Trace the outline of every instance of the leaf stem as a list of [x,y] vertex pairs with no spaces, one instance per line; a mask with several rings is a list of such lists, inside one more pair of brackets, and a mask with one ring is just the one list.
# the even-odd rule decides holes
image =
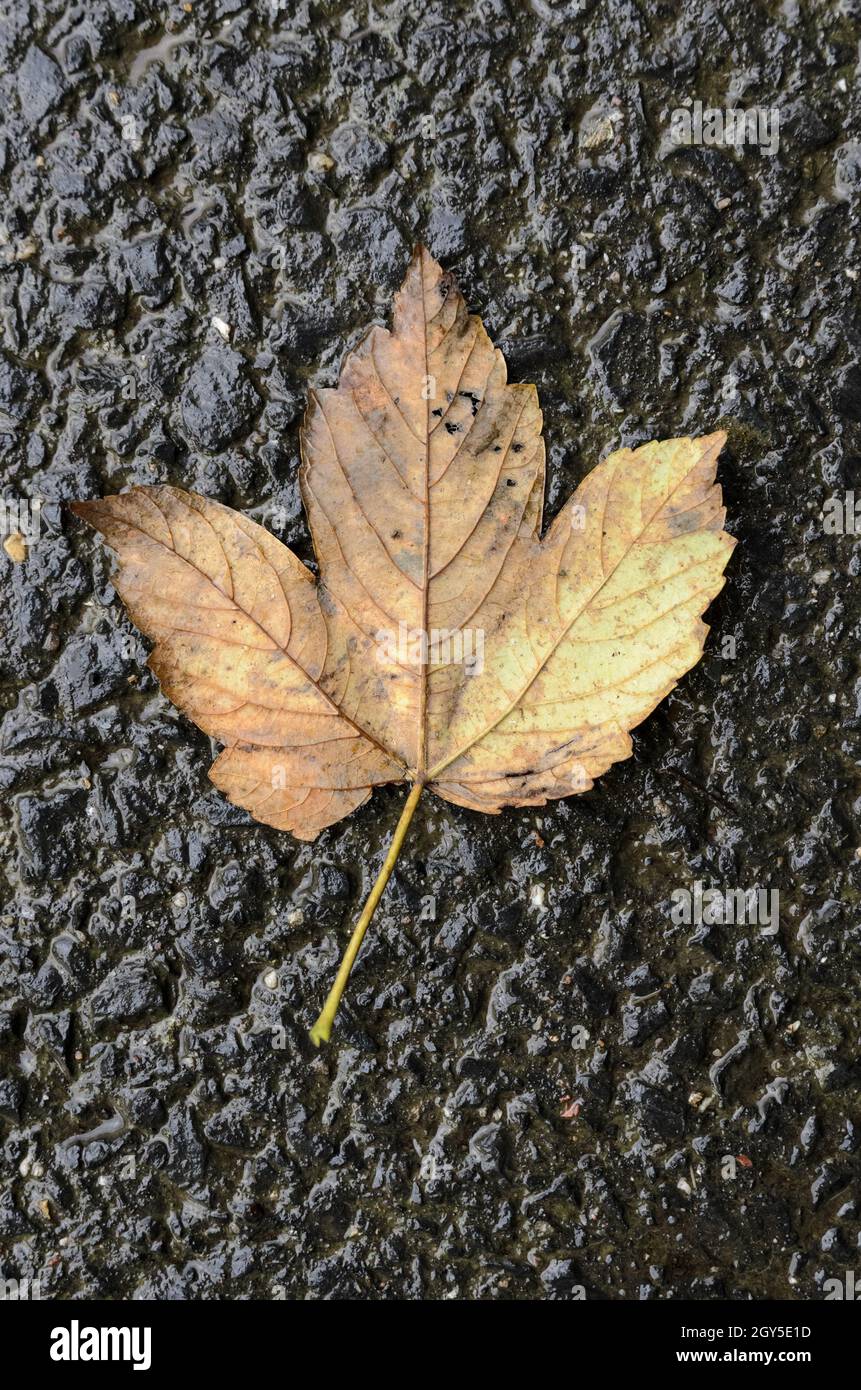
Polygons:
[[383,893],[393,870],[423,788],[423,782],[415,782],[406,802],[384,862],[361,914],[342,959],[337,976],[315,1025],[310,1030],[310,1037],[316,1046],[329,1041],[336,1012],[363,940],[364,935]]

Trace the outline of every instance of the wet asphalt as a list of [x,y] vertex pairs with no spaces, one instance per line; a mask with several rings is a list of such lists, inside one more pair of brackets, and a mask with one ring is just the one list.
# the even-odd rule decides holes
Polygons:
[[[859,611],[861,501],[859,4],[550,0],[412,4],[36,3],[9,0],[0,27],[0,449],[7,545],[0,558],[0,1279],[39,1279],[44,1298],[818,1299],[859,1257]],[[634,736],[635,752],[584,795],[491,820],[426,797],[364,950],[331,1046],[318,1054],[306,1037],[401,809],[403,790],[388,789],[309,847],[253,823],[206,781],[214,749],[161,695],[112,587],[110,559],[62,504],[143,483],[174,482],[241,509],[314,561],[297,489],[298,428],[309,384],[333,384],[343,353],[387,308],[417,238],[453,271],[519,380],[538,383],[548,446],[548,517],[608,450],[658,437],[728,431],[720,472],[736,547],[703,660]],[[777,923],[682,921],[677,906],[696,886],[777,892]],[[673,143],[672,129],[695,105],[760,113],[756,144]]]

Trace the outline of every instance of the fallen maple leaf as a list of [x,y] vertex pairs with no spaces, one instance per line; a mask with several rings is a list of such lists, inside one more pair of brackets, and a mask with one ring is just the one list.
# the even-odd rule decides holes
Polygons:
[[402,780],[413,785],[393,842],[312,1038],[328,1039],[337,1003],[424,786],[459,805],[491,813],[584,791],[612,764],[633,751],[629,734],[700,658],[707,629],[700,616],[723,585],[722,573],[735,543],[721,528],[725,514],[714,476],[725,434],[657,442],[612,453],[589,474],[541,538],[545,459],[536,387],[507,383],[505,363],[476,316],[470,316],[452,278],[420,246],[395,299],[393,331],[374,327],[344,362],[338,387],[312,392],[302,432],[301,488],[320,567],[320,581],[268,531],[216,502],[164,485],[74,505],[74,511],[102,532],[121,560],[116,586],[136,623],[156,644],[149,663],[167,695],[206,732],[226,746],[209,773],[216,786],[258,820],[308,840],[362,804],[376,785]]

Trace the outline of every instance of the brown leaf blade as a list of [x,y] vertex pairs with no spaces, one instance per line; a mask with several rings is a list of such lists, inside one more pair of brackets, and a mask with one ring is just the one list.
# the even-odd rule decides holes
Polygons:
[[457,694],[461,673],[446,666],[409,659],[409,650],[424,633],[468,631],[492,581],[517,562],[519,544],[538,535],[544,484],[544,453],[537,393],[533,385],[508,385],[505,363],[476,316],[470,316],[454,282],[422,247],[417,249],[395,301],[392,332],[374,327],[346,361],[338,388],[312,393],[302,434],[301,488],[326,591],[333,598],[330,626],[350,632],[356,716],[421,779],[429,766],[429,744]]
[[[448,799],[487,813],[576,793],[631,750],[630,733],[699,658],[707,630],[699,617],[718,591],[734,541],[721,530],[724,514],[714,470],[725,435],[668,441],[615,452],[588,476],[542,541],[539,534],[544,484],[542,421],[534,386],[508,384],[504,361],[448,276],[423,248],[417,249],[395,302],[392,331],[374,327],[343,365],[339,387],[313,394],[303,430],[302,489],[327,594],[329,630],[350,633],[352,715],[405,763],[411,775]],[[409,660],[410,642],[437,632],[460,638],[459,651],[483,649],[481,670],[451,659],[451,640],[440,659]]]
[[262,821],[307,840],[366,801],[373,786],[401,778],[404,769],[342,714],[322,687],[321,674],[332,653],[313,575],[265,529],[218,504],[171,487],[151,487],[73,506],[73,510],[102,533],[121,561],[115,584],[135,624],[156,643],[149,663],[169,698],[207,733],[228,746],[211,769],[210,777],[229,798]]
[[150,663],[170,699],[225,747],[209,774],[222,792],[258,819],[308,840],[365,801],[375,785],[404,779],[428,786],[450,801],[488,813],[577,793],[631,750],[630,734],[700,657],[707,630],[701,615],[723,585],[723,571],[735,542],[722,530],[725,513],[714,472],[725,435],[670,440],[614,452],[588,475],[542,539],[540,533],[544,484],[542,418],[534,385],[508,384],[505,363],[447,273],[419,246],[395,300],[392,330],[374,327],[344,362],[338,387],[312,393],[302,432],[301,489],[320,567],[320,582],[271,534],[226,507],[171,487],[142,488],[73,509],[103,533],[120,558],[117,586],[135,623],[156,643]]

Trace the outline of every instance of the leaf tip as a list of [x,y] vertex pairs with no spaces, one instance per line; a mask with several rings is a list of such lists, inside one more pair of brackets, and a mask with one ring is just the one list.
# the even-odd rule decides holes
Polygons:
[[714,452],[715,459],[719,455],[727,441],[727,432],[724,430],[718,430],[706,435],[700,437],[698,442],[701,444],[704,452]]
[[424,242],[420,240],[415,243],[412,254],[409,270],[418,269],[426,276],[430,275],[441,276],[445,274],[442,266]]

